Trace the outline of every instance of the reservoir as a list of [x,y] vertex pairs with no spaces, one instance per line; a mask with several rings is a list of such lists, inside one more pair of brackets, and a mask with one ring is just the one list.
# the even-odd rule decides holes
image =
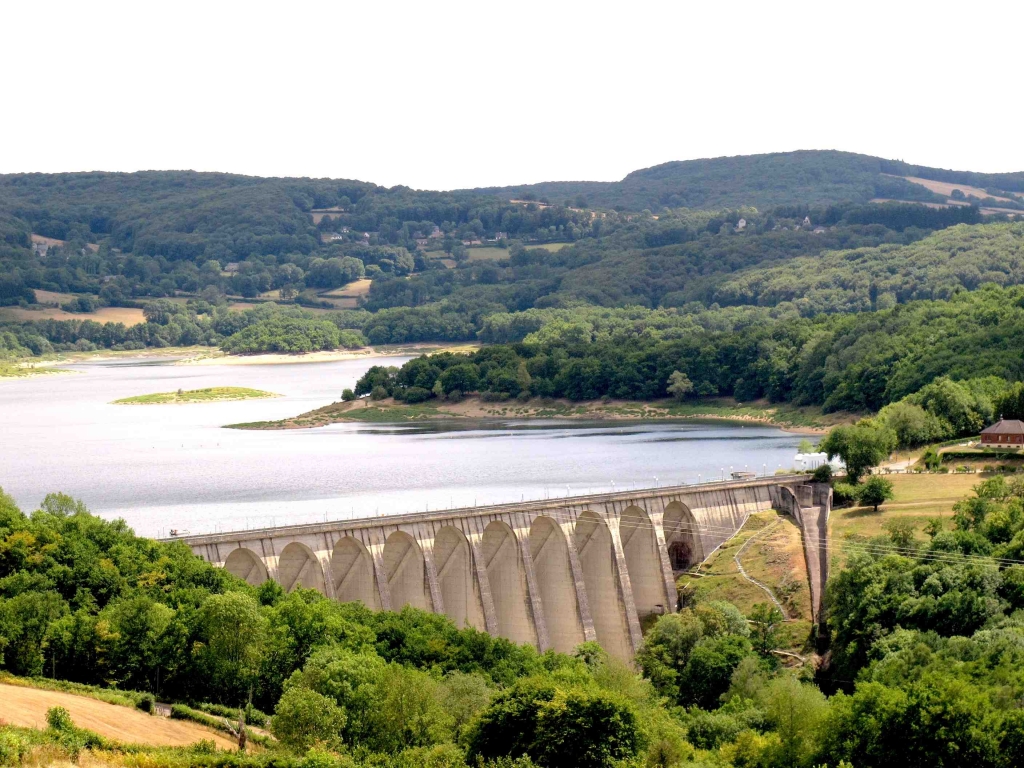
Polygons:
[[[142,536],[167,535],[171,528],[200,533],[461,507],[712,480],[735,471],[771,472],[791,466],[801,437],[773,427],[697,421],[464,420],[452,419],[385,424],[352,422],[313,429],[258,431],[223,429],[225,424],[281,419],[332,403],[371,365],[402,365],[407,356],[320,363],[249,365],[175,365],[173,360],[127,359],[62,366],[74,372],[0,381],[0,484],[27,513],[36,508],[47,492],[61,491],[83,500],[90,510],[107,518],[123,517]],[[112,400],[143,394],[216,386],[252,387],[283,395],[274,399],[180,405],[111,406]]]

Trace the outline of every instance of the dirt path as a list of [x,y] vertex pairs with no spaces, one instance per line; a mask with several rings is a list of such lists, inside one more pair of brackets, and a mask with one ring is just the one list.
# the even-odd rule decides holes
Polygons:
[[159,746],[186,746],[203,739],[214,741],[219,749],[235,749],[236,743],[225,735],[195,723],[148,715],[140,711],[73,694],[0,684],[0,719],[14,725],[41,729],[46,728],[46,711],[52,707],[59,706],[68,710],[75,725],[95,732],[105,737],[125,743],[135,743]]

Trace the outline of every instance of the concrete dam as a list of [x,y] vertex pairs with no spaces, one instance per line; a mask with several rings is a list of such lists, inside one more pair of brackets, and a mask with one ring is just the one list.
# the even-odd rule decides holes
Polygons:
[[630,658],[642,643],[641,621],[645,616],[677,610],[676,575],[702,561],[741,528],[751,513],[772,509],[792,515],[802,528],[815,618],[820,614],[822,591],[827,578],[826,525],[832,499],[829,487],[810,483],[810,475],[789,475],[507,504],[183,537],[194,553],[255,585],[272,578],[289,591],[299,587],[315,589],[338,602],[358,601],[375,610],[398,610],[407,605],[447,615],[459,626],[469,626],[544,650],[569,651],[583,641],[596,641],[615,656]]

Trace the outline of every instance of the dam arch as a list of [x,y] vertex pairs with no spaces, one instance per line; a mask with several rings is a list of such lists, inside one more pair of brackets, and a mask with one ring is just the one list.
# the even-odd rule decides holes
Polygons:
[[543,614],[552,648],[560,652],[568,652],[584,641],[585,636],[576,594],[575,579],[571,565],[568,546],[564,532],[555,520],[543,515],[535,518],[531,524],[529,543],[534,572],[539,591]]
[[[338,600],[358,599],[387,610],[408,605],[450,614],[470,625],[479,598],[487,633],[537,645],[541,649],[568,648],[578,636],[574,622],[581,622],[585,639],[600,641],[610,653],[629,658],[642,641],[639,617],[660,603],[650,580],[651,560],[659,565],[666,611],[676,611],[675,574],[698,563],[744,524],[751,513],[774,508],[791,514],[801,525],[815,619],[822,617],[821,599],[828,575],[828,540],[825,534],[831,506],[831,490],[804,473],[592,494],[583,496],[355,519],[345,519],[170,538],[187,544],[196,555],[253,583],[268,576],[287,590],[311,586]],[[568,575],[575,593],[574,610],[560,610],[573,602],[552,574]],[[471,584],[473,593],[463,617],[459,603]],[[462,583],[452,577],[468,563],[470,575]],[[569,553],[567,570],[561,555],[561,540]],[[657,541],[657,557],[647,556]]]
[[278,580],[286,592],[291,592],[300,587],[310,589],[316,589],[322,594],[326,594],[325,582],[323,569],[318,558],[308,546],[298,541],[293,541],[286,546],[279,557],[278,566]]
[[679,501],[674,501],[666,505],[663,517],[663,527],[666,547],[673,574],[687,570],[694,565],[703,561],[705,557],[697,522],[691,510]]
[[379,591],[374,572],[372,557],[367,549],[356,539],[350,536],[344,536],[336,542],[331,559],[331,575],[333,583],[335,599],[340,602],[359,602],[372,610],[380,610],[381,606]]
[[268,569],[261,559],[251,550],[244,547],[238,547],[230,553],[224,563],[224,568],[237,577],[242,579],[252,586],[258,586],[268,579]]
[[423,553],[419,545],[411,535],[402,531],[396,531],[387,537],[383,549],[383,560],[390,593],[392,610],[397,611],[406,605],[423,610],[429,610],[428,605]]
[[629,631],[616,568],[616,558],[611,532],[606,522],[594,512],[586,510],[576,520],[574,536],[590,610],[598,643],[610,654],[623,659],[631,657],[632,653]]
[[434,536],[433,552],[438,584],[445,613],[459,628],[468,627],[485,630],[484,613],[477,581],[474,577],[474,572],[471,547],[465,534],[454,526],[447,525],[440,528]]
[[517,539],[512,529],[504,522],[496,520],[489,523],[484,529],[481,546],[495,611],[499,635],[518,643],[537,643],[537,635],[527,603],[527,589],[524,564]]
[[661,566],[661,557],[655,527],[647,512],[635,505],[630,505],[620,515],[619,530],[638,619],[642,620],[649,615],[668,612],[671,608],[668,602]]

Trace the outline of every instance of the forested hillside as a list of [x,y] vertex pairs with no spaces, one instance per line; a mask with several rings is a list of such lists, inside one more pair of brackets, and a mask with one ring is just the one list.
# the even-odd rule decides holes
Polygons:
[[476,191],[518,197],[530,194],[556,201],[568,200],[597,207],[655,211],[664,207],[717,208],[751,205],[761,207],[812,203],[865,202],[875,197],[938,202],[945,200],[920,186],[894,176],[913,176],[987,188],[1024,192],[1024,173],[986,174],[929,168],[852,153],[833,151],[798,151],[794,152],[671,162],[632,172],[618,182],[551,182],[500,188],[485,188]]
[[[72,350],[214,343],[232,353],[297,352],[372,344],[457,341],[524,344],[486,353],[505,360],[455,389],[498,397],[665,398],[670,374],[680,372],[694,384],[687,397],[724,396],[812,404],[828,410],[871,411],[909,395],[941,376],[965,379],[994,375],[1011,382],[1020,378],[1021,301],[1023,224],[1015,219],[1022,174],[989,175],[931,169],[842,152],[798,152],[675,163],[635,172],[614,185],[592,185],[558,197],[551,187],[425,192],[353,181],[260,178],[185,172],[0,176],[0,306],[0,354],[6,358]],[[142,308],[145,321],[133,326],[95,323],[91,311],[106,306]],[[973,196],[940,196],[902,176],[964,184]],[[1004,212],[990,215],[977,194],[998,195]],[[62,311],[33,304],[43,294],[60,297]],[[432,397],[436,376],[419,388]]]

